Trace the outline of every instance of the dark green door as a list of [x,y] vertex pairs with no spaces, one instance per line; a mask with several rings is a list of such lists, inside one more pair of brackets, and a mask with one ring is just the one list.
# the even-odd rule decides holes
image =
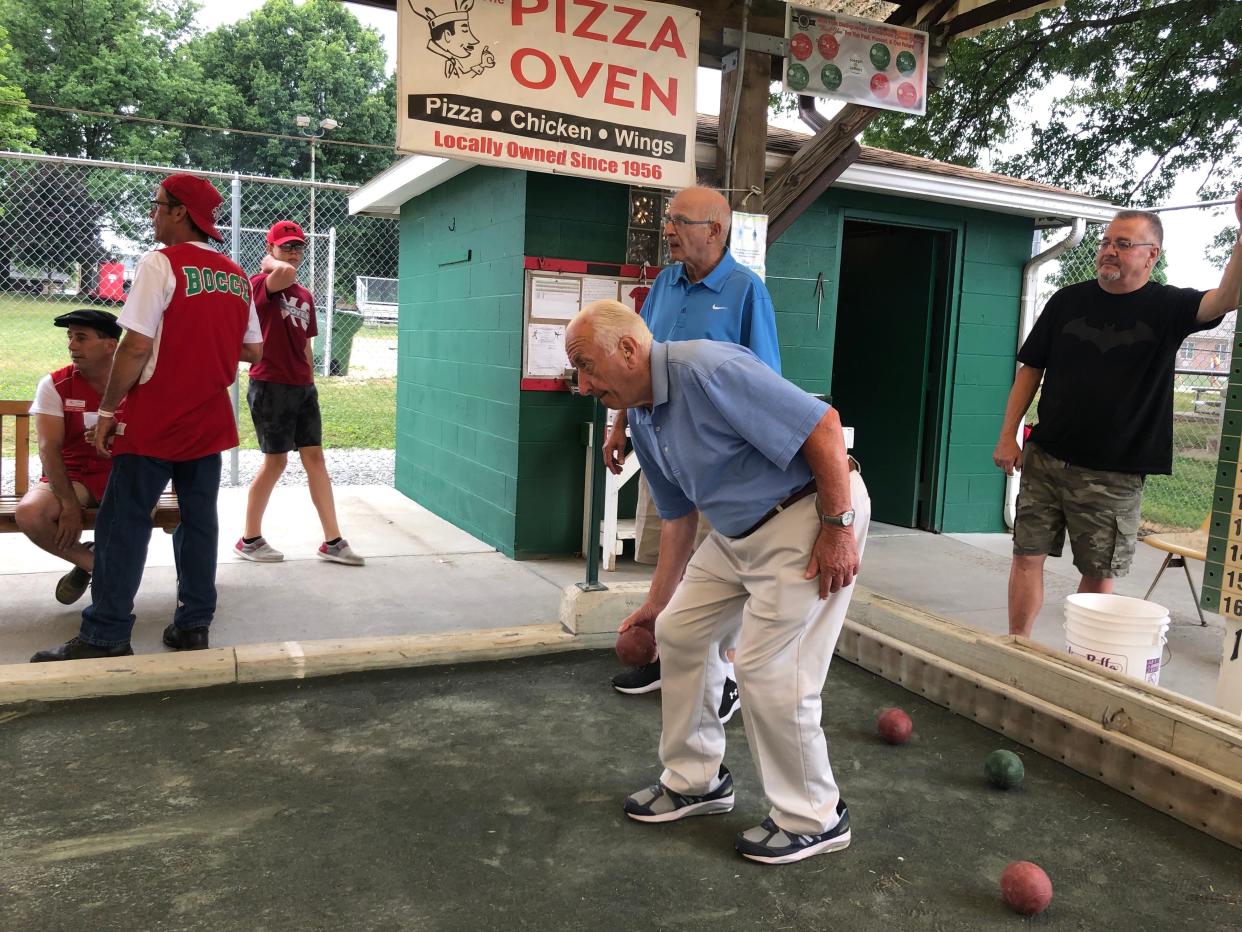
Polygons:
[[935,483],[927,481],[935,461],[943,376],[943,340],[938,338],[945,315],[936,307],[944,298],[933,271],[952,252],[941,248],[949,233],[860,221],[846,221],[843,230],[831,396],[845,426],[855,428],[853,453],[859,460],[871,495],[874,520],[906,527],[934,528]]

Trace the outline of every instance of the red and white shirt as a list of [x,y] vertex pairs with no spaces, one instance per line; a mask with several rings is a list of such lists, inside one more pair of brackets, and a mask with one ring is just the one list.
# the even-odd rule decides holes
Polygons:
[[296,281],[281,291],[270,293],[266,287],[268,273],[264,272],[250,277],[250,283],[254,302],[262,329],[264,348],[262,360],[250,366],[249,375],[250,379],[293,385],[309,385],[314,383],[314,374],[306,352],[308,341],[318,334],[313,295]]
[[238,265],[203,242],[187,242],[146,253],[139,262],[133,285],[118,320],[122,326],[154,340],[151,357],[126,399],[126,432],[114,441],[113,454],[134,454],[176,461],[196,459],[231,448],[238,443],[237,427],[227,390],[235,379],[243,343],[261,343],[262,335],[250,292],[249,280]]
[[[85,430],[96,423],[100,396],[72,364],[44,376],[39,382],[30,410],[31,415],[47,415],[64,419],[64,434],[61,455],[69,481],[83,484],[97,501],[102,500],[111,467],[111,459],[98,456],[93,445],[85,440]],[[118,434],[124,431],[124,401],[117,409]]]

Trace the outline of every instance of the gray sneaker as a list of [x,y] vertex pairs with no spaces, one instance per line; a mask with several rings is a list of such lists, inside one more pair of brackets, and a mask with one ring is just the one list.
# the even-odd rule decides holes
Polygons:
[[719,772],[720,782],[716,789],[704,795],[694,796],[677,793],[658,783],[631,794],[624,800],[624,811],[631,819],[651,823],[669,822],[692,816],[726,813],[733,809],[735,800],[731,775],[725,766],[721,765]]
[[839,818],[837,824],[826,832],[813,835],[806,835],[789,832],[776,825],[769,816],[759,825],[735,836],[735,847],[742,856],[761,863],[780,864],[796,862],[816,855],[847,848],[851,840],[848,810],[843,801],[839,801],[836,811]]
[[365,564],[364,558],[353,551],[346,540],[342,538],[335,544],[330,545],[326,542],[322,543],[316,554],[322,559],[347,565],[360,566]]
[[255,562],[268,563],[280,562],[284,560],[284,555],[269,545],[261,535],[257,540],[248,543],[241,537],[234,546],[234,554],[241,558]]

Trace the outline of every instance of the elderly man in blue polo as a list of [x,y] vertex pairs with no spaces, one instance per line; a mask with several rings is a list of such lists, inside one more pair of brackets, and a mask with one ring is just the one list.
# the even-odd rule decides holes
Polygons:
[[[851,596],[869,523],[870,502],[860,474],[851,469],[837,411],[781,377],[743,346],[706,340],[656,343],[642,319],[615,300],[590,303],[567,327],[566,350],[582,390],[614,409],[627,409],[632,441],[663,522],[658,561],[646,601],[621,626],[653,623],[663,667],[661,759],[664,769],[658,783],[627,796],[623,809],[634,820],[657,823],[732,810],[733,780],[724,762],[725,732],[716,709],[725,674],[720,646],[737,642],[736,677],[747,701],[744,727],[771,809],[765,820],[734,838],[741,855],[765,863],[788,863],[849,845],[849,816],[833,776],[821,722],[821,691]],[[699,510],[710,520],[714,530],[692,554]]]

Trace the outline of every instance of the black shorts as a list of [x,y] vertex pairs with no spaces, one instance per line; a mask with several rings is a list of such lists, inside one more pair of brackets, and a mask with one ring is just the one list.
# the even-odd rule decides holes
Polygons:
[[322,445],[322,427],[316,385],[291,385],[250,379],[247,398],[260,449],[267,454],[286,453],[296,449]]

